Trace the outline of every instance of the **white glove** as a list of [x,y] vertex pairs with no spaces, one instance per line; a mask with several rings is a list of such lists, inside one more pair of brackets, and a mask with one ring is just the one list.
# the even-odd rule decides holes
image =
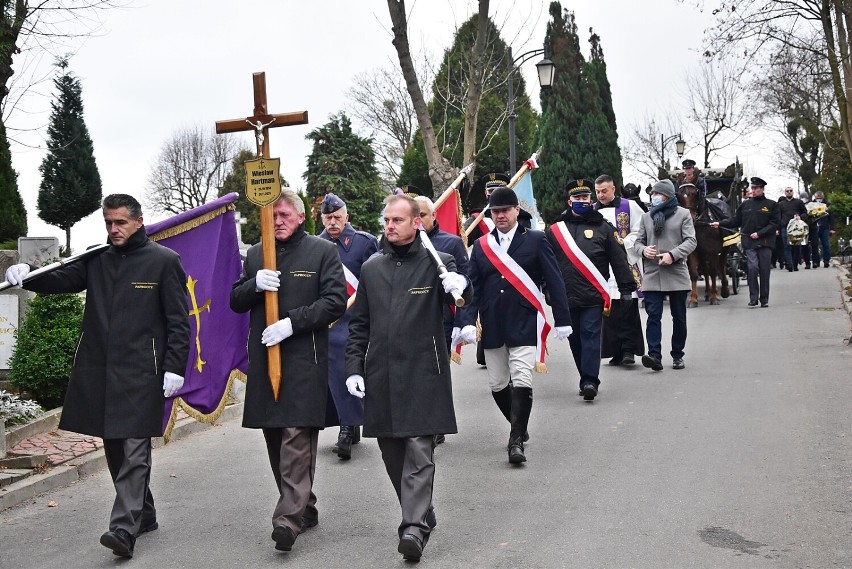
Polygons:
[[455,272],[447,272],[440,275],[445,294],[446,293],[450,294],[454,292],[458,295],[460,295],[467,285],[467,280],[465,276]]
[[30,266],[24,263],[11,265],[5,272],[5,280],[14,287],[20,287],[24,278],[30,273]]
[[363,377],[359,375],[352,375],[347,378],[345,383],[350,394],[354,396],[359,398],[363,398],[365,394],[365,390],[364,381]]
[[287,318],[278,321],[269,326],[262,332],[261,341],[266,347],[278,344],[279,343],[293,335],[293,328],[291,320],[288,316]]
[[280,286],[280,281],[279,276],[280,272],[267,269],[260,269],[257,273],[255,278],[256,282],[256,292],[267,291],[277,291]]
[[171,372],[165,371],[163,387],[165,397],[172,397],[175,393],[181,389],[184,383],[184,377],[178,375]]
[[459,334],[458,339],[459,343],[466,344],[476,344],[477,340],[477,331],[476,326],[472,325],[467,325],[462,328]]
[[557,339],[562,340],[567,339],[572,334],[573,330],[571,326],[557,326],[554,330],[555,336]]
[[460,333],[460,328],[458,327],[453,327],[451,335],[451,347],[454,348],[458,343],[459,345],[460,341],[458,337]]

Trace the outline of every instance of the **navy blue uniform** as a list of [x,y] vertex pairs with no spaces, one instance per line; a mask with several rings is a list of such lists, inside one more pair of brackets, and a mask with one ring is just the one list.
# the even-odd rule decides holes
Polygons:
[[[435,221],[433,228],[426,234],[437,251],[446,253],[453,256],[456,262],[456,272],[467,275],[468,269],[468,257],[466,249],[463,242],[460,237],[444,231],[440,230],[438,222]],[[460,327],[455,322],[462,322],[462,317],[461,312],[464,308],[455,311],[445,304],[443,319],[445,337],[448,351],[450,351],[452,330],[454,326]]]
[[[330,397],[328,400],[326,416],[326,426],[341,425],[355,426],[363,424],[363,401],[351,395],[345,385],[344,353],[351,316],[351,310],[345,313],[332,327],[329,332],[328,380]],[[368,233],[355,230],[348,222],[339,237],[335,240],[324,230],[319,237],[334,242],[342,263],[359,279],[362,264],[378,250],[378,243],[375,237]]]

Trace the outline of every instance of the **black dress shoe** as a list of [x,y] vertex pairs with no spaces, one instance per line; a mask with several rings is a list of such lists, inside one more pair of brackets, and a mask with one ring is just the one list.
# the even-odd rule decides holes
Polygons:
[[768,303],[761,303],[761,308],[765,308],[769,306]]
[[135,544],[135,537],[125,530],[120,528],[114,531],[109,531],[103,534],[100,539],[100,543],[112,551],[114,555],[125,558],[132,558]]
[[679,370],[685,368],[685,363],[683,359],[681,358],[675,358],[673,361],[673,366],[672,364],[673,369]]
[[303,532],[318,525],[318,518],[316,517],[300,516],[300,532]]
[[631,353],[624,353],[622,357],[621,365],[630,366],[630,365],[634,365],[635,363],[634,355]]
[[148,520],[149,521],[143,520],[140,525],[140,529],[136,536],[138,536],[158,529],[158,523],[156,519],[152,521]]
[[276,542],[275,549],[281,551],[291,551],[294,543],[296,539],[296,535],[293,530],[285,526],[279,526],[273,529],[271,538]]
[[404,534],[398,543],[398,552],[402,554],[405,560],[414,561],[418,561],[422,558],[423,546],[421,540],[413,534]]
[[749,301],[748,306],[749,308],[753,308],[757,307],[758,304],[757,301]]
[[427,525],[430,529],[434,529],[437,525],[437,520],[434,508],[430,508],[426,516],[425,521]]
[[597,389],[592,383],[587,383],[582,387],[582,391],[583,397],[585,401],[590,401],[594,400],[598,393]]
[[642,355],[642,363],[644,367],[651,369],[654,371],[663,371],[663,366],[661,360],[654,357],[650,355]]
[[438,434],[433,436],[434,444],[437,445],[442,444],[444,443],[446,439],[444,434]]
[[523,442],[519,439],[510,440],[508,451],[508,459],[511,464],[519,464],[527,461],[524,452],[524,447]]
[[829,262],[824,262],[824,267],[827,268],[829,267]]
[[613,366],[617,366],[622,364],[623,360],[624,359],[620,356],[615,356],[609,360],[608,365]]

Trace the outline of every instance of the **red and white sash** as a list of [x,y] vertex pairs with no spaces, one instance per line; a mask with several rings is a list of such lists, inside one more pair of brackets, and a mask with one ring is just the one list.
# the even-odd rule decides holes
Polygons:
[[354,294],[358,287],[359,281],[351,271],[342,263],[344,273],[347,287],[347,293],[350,297]]
[[499,246],[492,233],[490,233],[478,239],[486,256],[489,260],[501,274],[537,311],[536,354],[537,358],[535,366],[536,371],[546,373],[545,359],[546,345],[546,339],[552,327],[547,323],[543,307],[542,294],[534,282],[524,270],[510,255]]
[[495,225],[493,221],[490,217],[483,216],[481,223],[485,225],[487,228],[487,233],[491,232],[495,229]]
[[591,285],[596,288],[603,298],[604,304],[604,314],[608,316],[611,306],[611,299],[607,281],[597,268],[587,256],[579,247],[567,228],[565,222],[561,221],[552,226],[552,230],[553,234],[566,256]]

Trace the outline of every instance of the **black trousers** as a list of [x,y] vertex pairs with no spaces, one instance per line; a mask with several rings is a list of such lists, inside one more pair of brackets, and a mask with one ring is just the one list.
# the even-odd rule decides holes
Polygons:
[[116,491],[116,496],[110,517],[109,528],[111,532],[122,528],[135,537],[143,523],[147,525],[156,520],[156,511],[152,494],[149,488],[151,468],[151,438],[131,438],[129,439],[104,439],[104,450],[109,471]]

